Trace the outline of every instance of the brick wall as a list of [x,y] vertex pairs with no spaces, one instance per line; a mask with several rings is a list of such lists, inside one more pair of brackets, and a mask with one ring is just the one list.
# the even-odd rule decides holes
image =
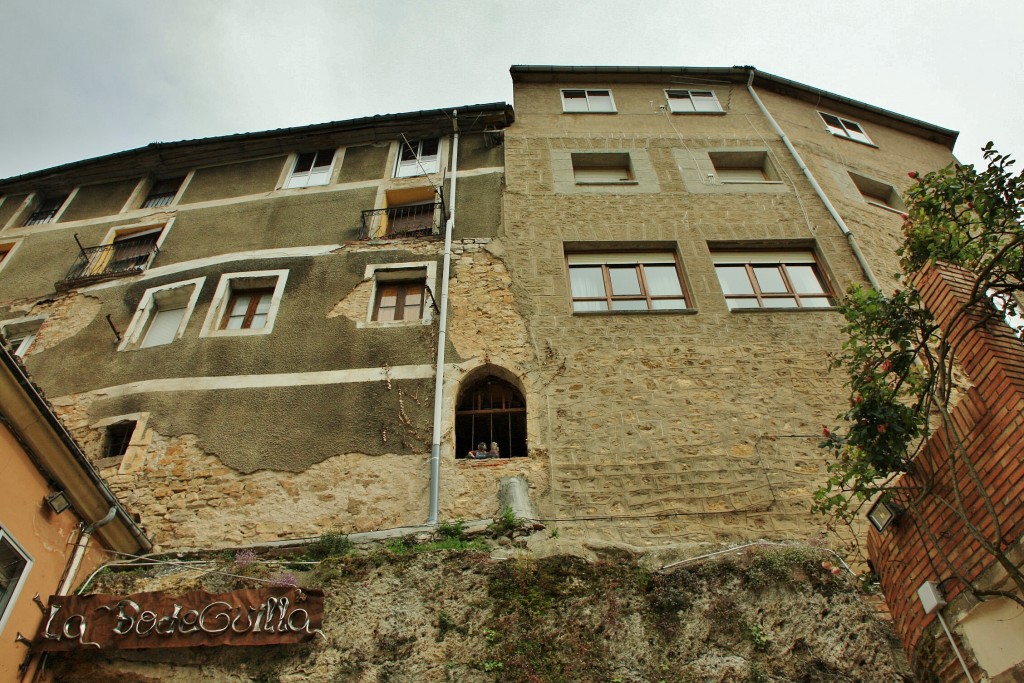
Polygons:
[[[997,316],[988,315],[984,302],[961,311],[970,298],[974,280],[972,273],[945,264],[923,270],[915,279],[915,285],[956,351],[957,360],[974,385],[951,412],[952,425],[937,429],[915,461],[913,471],[903,476],[894,486],[894,497],[909,510],[897,523],[880,534],[872,528],[868,541],[869,553],[877,569],[898,632],[908,651],[914,651],[935,615],[925,615],[915,593],[924,581],[941,581],[948,602],[966,591],[965,581],[975,582],[996,560],[971,531],[967,523],[1004,551],[1024,537],[1024,447],[1019,438],[1024,428],[1024,345]],[[958,484],[965,520],[955,512]],[[992,507],[986,508],[984,491]],[[964,450],[957,449],[958,438]]]

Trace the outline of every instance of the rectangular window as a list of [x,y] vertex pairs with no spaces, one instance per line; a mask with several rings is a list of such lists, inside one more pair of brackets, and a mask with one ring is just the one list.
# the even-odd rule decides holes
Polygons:
[[691,90],[665,90],[666,95],[671,113],[718,113],[724,112],[713,91]]
[[24,357],[34,342],[45,318],[24,318],[5,321],[0,326],[6,348],[15,356]]
[[576,184],[612,184],[629,183],[635,181],[630,162],[630,157],[628,153],[572,153],[571,157],[574,177]]
[[612,113],[616,111],[612,95],[610,90],[603,90],[563,89],[561,93],[564,113]]
[[245,289],[238,291],[233,290],[223,318],[220,325],[220,329],[230,330],[247,329],[262,329],[266,324],[268,317],[273,291],[272,287],[262,289]]
[[272,330],[282,299],[288,270],[277,270],[226,274],[222,276],[214,296],[214,303],[210,309],[200,336],[232,336],[269,334]]
[[185,317],[187,307],[184,302],[167,308],[157,306],[151,317],[149,326],[140,347],[144,348],[162,345],[170,343],[176,338],[177,331]]
[[194,308],[205,278],[197,278],[192,280],[177,282],[146,290],[117,350],[155,347],[171,343],[181,336]]
[[156,252],[157,243],[163,230],[163,226],[130,233],[115,234],[112,245],[112,251],[105,269],[107,273],[125,272],[145,269]]
[[298,153],[291,172],[284,186],[286,188],[298,188],[325,185],[329,184],[335,153],[335,149],[324,149],[313,152]]
[[858,123],[830,114],[819,112],[820,115],[830,133],[834,135],[869,144],[873,144],[862,128]]
[[137,423],[131,420],[124,420],[107,426],[104,438],[104,442],[103,457],[114,457],[123,456],[127,451],[131,443],[132,437],[135,431]]
[[32,565],[32,560],[11,537],[6,530],[0,527],[0,630],[2,630],[11,611],[14,603]]
[[372,320],[383,322],[420,320],[423,314],[425,282],[424,278],[415,280],[381,282],[377,284]]
[[878,207],[901,213],[905,212],[905,206],[899,194],[894,187],[883,182],[849,171],[849,176],[866,202]]
[[184,176],[161,180],[154,182],[140,208],[156,208],[170,205],[174,200],[184,180]]
[[768,160],[767,152],[762,151],[750,152],[746,151],[716,151],[708,153],[719,182],[723,184],[740,183],[762,183],[780,180]]
[[40,195],[35,209],[29,216],[24,225],[28,226],[48,223],[52,222],[68,197],[68,193],[57,195]]
[[814,255],[808,251],[778,252],[737,252],[724,251],[712,253],[716,272],[729,309],[756,308],[826,308],[833,306],[833,298]]
[[440,164],[440,142],[439,138],[404,141],[399,142],[399,152],[394,174],[395,178],[411,177],[438,172]]
[[570,253],[567,257],[574,312],[641,310],[678,310],[688,308],[676,256],[670,252],[622,252],[618,253]]

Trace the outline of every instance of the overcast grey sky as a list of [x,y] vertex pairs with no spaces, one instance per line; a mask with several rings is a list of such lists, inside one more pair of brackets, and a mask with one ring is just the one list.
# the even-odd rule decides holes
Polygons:
[[504,0],[361,0],[2,0],[0,14],[0,178],[161,141],[186,139],[457,105],[512,100],[508,66],[515,64],[726,66],[747,65],[962,132],[955,152],[962,161],[979,163],[978,148],[991,138],[1002,151],[1024,156],[1022,39],[1024,3],[1019,0],[884,0],[777,0],[704,2],[657,0]]

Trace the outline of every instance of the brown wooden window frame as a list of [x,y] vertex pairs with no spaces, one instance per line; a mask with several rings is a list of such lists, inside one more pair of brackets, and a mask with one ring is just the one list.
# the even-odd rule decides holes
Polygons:
[[[690,301],[678,256],[674,251],[651,251],[639,252],[603,250],[592,252],[572,252],[566,254],[566,262],[569,278],[570,296],[574,313],[619,313],[627,311],[677,311],[690,309]],[[604,296],[579,296],[572,291],[572,272],[574,268],[593,268],[601,266],[604,289]],[[680,290],[680,294],[651,295],[645,267],[667,265],[673,265]],[[635,270],[641,293],[624,295],[614,295],[611,274],[612,269],[629,269],[630,265]],[[573,263],[574,257],[598,256],[608,255],[612,259],[622,259],[622,263]],[[646,303],[646,308],[614,308],[615,302],[642,301]],[[670,308],[654,308],[654,301],[675,301],[682,300],[682,306]],[[576,303],[605,302],[605,309],[578,309]],[[667,261],[657,262],[655,258],[664,259],[671,256],[671,262]]]
[[[219,326],[220,330],[237,329],[262,329],[252,327],[252,322],[256,315],[260,303],[266,298],[268,307],[272,305],[272,300],[275,289],[274,287],[260,288],[232,289]],[[228,328],[229,322],[233,317],[232,312],[238,299],[243,296],[251,297],[246,309],[241,326],[237,328]]]
[[[425,303],[427,295],[425,277],[405,280],[387,280],[377,282],[372,315],[371,320],[375,322],[405,322],[422,320]],[[387,287],[397,287],[399,291],[396,295],[395,316],[392,320],[382,321],[379,318],[384,291]],[[412,292],[417,287],[420,295],[420,303],[414,317],[406,317],[406,301],[408,294]]]
[[[716,253],[723,259],[714,261],[715,272],[730,310],[828,310],[834,308],[836,298],[822,267],[814,253],[810,251],[792,250],[788,252],[722,251]],[[719,271],[720,268],[742,268],[753,293],[729,293]],[[789,267],[810,267],[823,292],[798,292],[789,271]],[[756,268],[776,268],[787,291],[783,292],[763,292],[755,272]],[[764,302],[775,300],[794,300],[796,305],[773,306]],[[732,301],[754,301],[756,306],[732,306]],[[809,305],[810,300],[827,299],[828,306]],[[742,256],[746,260],[738,260],[735,256]]]

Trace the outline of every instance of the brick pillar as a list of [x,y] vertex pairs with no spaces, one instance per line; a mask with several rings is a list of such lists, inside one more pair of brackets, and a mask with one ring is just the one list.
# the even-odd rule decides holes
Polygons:
[[975,282],[974,273],[953,265],[942,263],[923,269],[914,279],[913,283],[920,293],[924,303],[931,311],[952,345],[956,358],[977,388],[986,405],[1004,409],[1024,409],[1024,346],[999,314],[992,315],[993,309],[986,299],[976,303],[964,312],[965,305],[970,301]]

